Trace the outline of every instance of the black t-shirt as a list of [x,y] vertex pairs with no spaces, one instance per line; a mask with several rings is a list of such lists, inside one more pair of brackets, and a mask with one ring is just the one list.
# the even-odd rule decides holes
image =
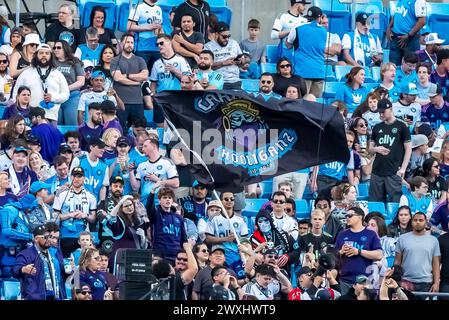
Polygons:
[[438,237],[438,239],[441,255],[441,262],[442,266],[440,274],[441,280],[441,282],[445,284],[449,284],[449,233],[446,233]]
[[437,177],[436,177],[434,181],[428,181],[428,191],[430,194],[432,199],[439,200],[441,196],[442,191],[447,191],[449,187],[448,181],[443,178],[444,177],[439,176]]
[[[183,38],[192,44],[196,44],[200,43],[204,44],[204,37],[202,33],[194,31],[192,35],[188,37],[185,33],[180,30],[176,30],[172,33],[172,37],[176,34],[181,34]],[[195,59],[191,57],[187,57],[183,56],[189,64],[192,69],[196,69],[197,67],[197,63]],[[181,46],[185,49],[189,51],[191,51],[182,45]]]
[[300,88],[300,98],[307,94],[307,88],[305,82],[303,78],[296,75],[292,75],[292,77],[288,78],[282,76],[278,74],[273,74],[274,83],[273,92],[274,92],[281,95],[285,97],[286,93],[286,91],[289,85],[294,85]]
[[209,15],[211,11],[208,2],[203,2],[198,5],[193,4],[188,0],[177,7],[173,21],[173,25],[176,29],[181,27],[181,20],[182,16],[186,15],[190,15],[195,23],[194,30],[203,34],[204,39],[208,39],[208,31],[209,19],[210,19]]
[[56,21],[49,26],[46,31],[45,36],[46,42],[55,42],[59,40],[64,40],[70,45],[73,52],[75,52],[78,45],[79,39],[79,29],[74,28],[70,29],[65,27],[58,21]]
[[332,244],[333,240],[332,236],[326,233],[322,233],[320,236],[316,236],[311,233],[309,233],[303,236],[300,236],[298,240],[300,249],[303,252],[308,252],[311,245],[313,245],[313,252],[317,258],[327,244]]
[[387,124],[384,122],[377,124],[373,127],[371,140],[374,141],[376,146],[382,146],[390,150],[389,154],[385,156],[378,153],[376,155],[373,165],[372,173],[378,176],[392,176],[398,171],[402,163],[405,152],[404,143],[411,141],[410,132],[406,124],[400,120],[396,120],[393,124]]
[[[104,28],[104,33],[99,35],[99,43],[102,44],[107,44],[112,45],[112,39],[116,39],[116,37],[113,30],[106,28]],[[86,43],[86,28],[82,28],[79,32],[78,39],[79,40],[79,44],[83,44]]]

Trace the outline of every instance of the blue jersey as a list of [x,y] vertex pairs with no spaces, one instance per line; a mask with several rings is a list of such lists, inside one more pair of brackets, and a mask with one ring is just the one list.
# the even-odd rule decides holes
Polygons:
[[298,75],[306,79],[325,79],[326,66],[324,62],[324,52],[326,47],[327,35],[327,30],[315,21],[310,23],[302,25],[291,31],[288,37],[288,42],[293,44],[295,49],[294,60],[294,74]]
[[[130,11],[128,20],[136,22],[139,26],[158,23],[162,25],[163,21],[163,17],[161,8],[156,5],[151,5],[145,2],[138,4],[136,8]],[[157,37],[154,31],[143,31],[139,32],[135,32],[136,48],[136,52],[147,51],[158,51],[156,43],[156,39]]]
[[153,82],[157,82],[157,93],[167,90],[180,90],[181,88],[180,79],[170,72],[165,69],[166,65],[171,65],[183,73],[192,73],[189,65],[185,59],[181,56],[176,54],[169,59],[159,58],[153,65],[151,70],[151,74],[149,79]]
[[417,212],[421,212],[426,213],[428,208],[432,201],[430,197],[425,196],[420,199],[419,200],[414,197],[412,193],[407,193],[409,194],[404,194],[408,201],[408,206],[409,206],[412,213],[413,214]]
[[393,103],[398,101],[400,96],[401,90],[402,89],[398,86],[394,84],[391,88],[387,88],[381,84],[378,88],[382,87],[388,90],[389,98],[389,100]]
[[55,175],[45,181],[45,183],[50,184],[50,188],[48,190],[48,191],[50,195],[55,193],[57,189],[67,183],[71,184],[70,183],[69,175],[68,177],[64,179],[60,179],[57,175]]
[[105,177],[109,177],[108,167],[103,161],[99,159],[96,165],[92,166],[87,156],[83,156],[79,161],[79,166],[82,167],[85,173],[85,178],[84,185],[86,189],[93,194],[98,202],[99,200],[100,191],[104,184]]
[[354,112],[354,111],[366,98],[369,92],[367,88],[363,86],[355,90],[349,86],[345,85],[341,87],[341,89],[337,91],[335,98],[335,100],[340,100],[345,102],[350,113]]
[[340,181],[344,178],[343,177],[347,175],[347,167],[344,163],[335,161],[334,162],[323,164],[319,166],[319,170],[318,174],[321,175],[327,176],[336,180]]
[[203,79],[205,73],[207,75],[209,86],[214,86],[218,89],[216,90],[222,90],[223,88],[224,83],[224,79],[222,74],[216,71],[205,72],[200,70],[200,71],[197,72],[197,79],[199,79],[199,80]]
[[416,85],[419,81],[418,82],[418,77],[416,71],[412,71],[409,75],[407,75],[403,72],[401,68],[396,69],[396,75],[395,79],[394,84],[400,88],[402,88],[406,86],[410,83],[414,83]]
[[433,129],[437,130],[443,122],[448,122],[449,120],[449,103],[445,101],[443,107],[439,108],[436,108],[433,104],[429,104],[426,109],[426,110],[422,112],[422,116],[426,116],[430,123]]
[[426,0],[400,0],[397,4],[395,12],[393,18],[393,26],[392,31],[397,34],[403,35],[409,33],[413,28],[418,20],[419,17],[426,17]]
[[98,65],[100,60],[100,56],[101,52],[105,45],[103,44],[98,44],[97,48],[93,50],[88,47],[87,44],[83,44],[79,45],[75,53],[75,57],[76,56],[81,60],[88,60],[92,62],[94,66]]

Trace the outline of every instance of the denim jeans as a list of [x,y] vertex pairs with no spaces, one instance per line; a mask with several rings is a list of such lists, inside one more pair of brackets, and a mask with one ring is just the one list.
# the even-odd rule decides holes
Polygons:
[[417,36],[416,36],[409,40],[406,46],[407,47],[401,48],[399,46],[398,39],[398,35],[393,34],[392,39],[390,43],[390,48],[389,61],[394,63],[398,66],[402,65],[402,60],[405,51],[410,51],[414,52],[420,49],[419,41],[419,37]]
[[80,90],[70,91],[70,96],[68,100],[62,104],[61,105],[58,116],[58,124],[61,125],[77,125],[77,111],[80,98]]

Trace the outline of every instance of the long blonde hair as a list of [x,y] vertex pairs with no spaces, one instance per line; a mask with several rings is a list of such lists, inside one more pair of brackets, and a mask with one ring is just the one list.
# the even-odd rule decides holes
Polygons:
[[82,271],[86,271],[87,269],[87,267],[93,256],[96,252],[99,252],[99,250],[95,248],[89,247],[82,250],[79,260],[79,270]]
[[449,140],[445,140],[442,145],[440,152],[439,161],[444,164],[445,160],[444,157],[444,153],[447,148],[448,150]]
[[111,147],[111,140],[114,133],[118,134],[118,139],[121,135],[121,134],[119,130],[115,128],[109,128],[105,130],[102,136],[102,138],[106,145],[110,147],[114,148],[117,146],[113,145]]

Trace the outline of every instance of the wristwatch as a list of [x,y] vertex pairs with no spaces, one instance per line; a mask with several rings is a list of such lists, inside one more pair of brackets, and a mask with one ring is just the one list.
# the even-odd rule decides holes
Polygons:
[[358,255],[361,255],[362,251],[363,250],[359,248],[358,251]]

